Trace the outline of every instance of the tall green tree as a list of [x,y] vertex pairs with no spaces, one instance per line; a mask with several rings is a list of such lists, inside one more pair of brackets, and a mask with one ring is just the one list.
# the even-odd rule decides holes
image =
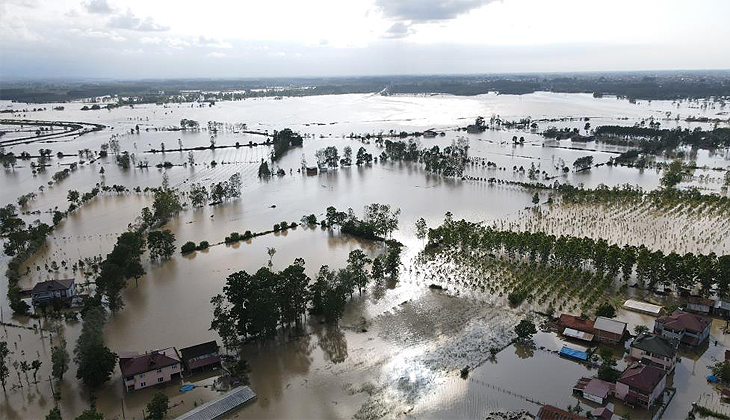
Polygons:
[[68,371],[69,367],[69,355],[66,346],[67,346],[66,342],[63,338],[58,345],[52,347],[51,355],[52,369],[52,376],[59,381],[63,380],[62,379],[64,374]]
[[147,412],[146,419],[153,420],[162,420],[166,415],[168,411],[169,400],[168,396],[164,393],[158,391],[154,396],[152,400],[147,404],[146,409]]
[[103,344],[103,328],[106,321],[106,315],[102,306],[91,306],[83,315],[83,321],[81,333],[74,349],[74,359],[77,365],[77,372],[76,376],[91,392],[108,381],[113,373],[118,356]]
[[3,391],[6,391],[6,381],[10,374],[8,363],[8,357],[10,352],[7,345],[7,342],[3,341],[0,341],[0,383],[2,383]]
[[158,230],[149,232],[147,239],[147,244],[150,251],[150,259],[154,261],[161,259],[168,259],[175,253],[175,235],[170,230],[166,229],[164,230]]
[[369,276],[365,266],[371,263],[371,261],[362,250],[358,249],[349,252],[347,270],[349,270],[353,277],[354,283],[357,287],[361,295],[362,291],[366,287],[369,280]]

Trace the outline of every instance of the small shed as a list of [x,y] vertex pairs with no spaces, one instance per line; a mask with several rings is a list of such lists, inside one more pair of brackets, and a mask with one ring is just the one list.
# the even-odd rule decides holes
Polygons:
[[598,316],[594,324],[594,337],[596,341],[611,344],[618,344],[622,340],[627,328],[627,324],[610,318]]
[[594,339],[594,335],[592,334],[570,328],[565,328],[562,334],[567,337],[585,341],[590,342]]
[[690,311],[697,313],[708,315],[713,308],[715,304],[713,300],[696,296],[691,296],[688,298],[687,309]]

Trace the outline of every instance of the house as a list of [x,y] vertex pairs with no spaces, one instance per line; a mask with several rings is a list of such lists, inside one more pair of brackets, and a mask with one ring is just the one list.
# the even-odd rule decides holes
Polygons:
[[35,305],[44,305],[56,299],[63,301],[68,301],[76,295],[75,284],[74,279],[64,279],[60,280],[51,280],[38,283],[33,288],[31,292],[32,303]]
[[438,133],[435,131],[430,129],[423,132],[423,137],[426,138],[432,138],[436,137]]
[[175,376],[179,377],[182,370],[182,365],[174,348],[170,347],[162,350],[156,350],[142,354],[132,353],[120,354],[119,359],[119,365],[122,373],[124,385],[127,391],[137,390],[159,384],[170,382]]
[[558,321],[559,329],[560,333],[565,335],[565,330],[568,329],[581,332],[588,334],[594,334],[594,321],[585,318],[577,317],[572,315],[566,314],[561,314]]
[[666,386],[666,372],[662,369],[655,366],[642,364],[634,364],[626,369],[617,381],[615,387],[615,396],[630,406],[638,406],[646,408],[652,408],[656,401],[660,397]]
[[669,338],[677,339],[682,344],[693,346],[698,346],[704,343],[709,337],[711,325],[711,320],[707,317],[677,310],[673,314],[657,318],[655,322],[654,331],[657,334]]
[[620,343],[623,339],[628,324],[610,318],[598,316],[594,324],[594,340],[603,343],[614,345]]
[[534,420],[587,420],[587,418],[561,409],[550,405],[546,405],[541,407],[536,416]]
[[600,379],[594,378],[582,377],[573,388],[573,392],[587,399],[587,400],[602,404],[607,400],[614,390],[614,384]]
[[190,372],[202,370],[209,368],[214,369],[221,366],[221,360],[219,352],[219,348],[216,341],[208,341],[210,342],[203,343],[189,347],[183,348],[179,350],[181,360],[187,372]]
[[614,405],[610,404],[606,406],[594,409],[591,413],[595,419],[607,420],[611,420],[613,417],[613,406]]
[[656,366],[668,372],[672,371],[676,365],[677,355],[678,340],[657,335],[645,333],[640,335],[632,342],[630,350],[630,357],[644,364]]
[[687,308],[689,311],[699,313],[704,315],[708,315],[715,305],[715,303],[713,300],[696,296],[690,296],[688,299]]
[[309,175],[317,175],[318,172],[318,168],[315,166],[307,166],[306,169],[306,174]]

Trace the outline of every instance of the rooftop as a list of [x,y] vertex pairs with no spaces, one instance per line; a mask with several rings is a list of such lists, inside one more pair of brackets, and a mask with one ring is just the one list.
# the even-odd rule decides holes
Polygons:
[[50,280],[38,283],[34,286],[32,292],[38,293],[43,292],[47,292],[65,290],[71,287],[74,283],[74,279],[63,279],[59,280]]
[[559,323],[563,326],[574,330],[592,333],[594,326],[594,321],[587,319],[575,316],[568,314],[561,314],[559,318]]
[[213,353],[218,351],[218,346],[216,340],[207,342],[184,348],[180,349],[180,355],[183,360],[188,360],[197,357]]
[[587,420],[587,418],[567,411],[561,409],[550,405],[546,405],[541,407],[536,416],[536,420]]
[[672,339],[666,338],[662,336],[645,333],[638,336],[630,346],[650,353],[669,358],[674,358],[676,355],[677,341]]
[[140,355],[134,355],[130,353],[125,353],[123,357],[120,357],[119,362],[120,368],[122,375],[126,377],[162,368],[176,364],[180,362],[175,355],[174,348],[168,348],[163,350],[154,351]]
[[689,331],[695,333],[701,333],[711,322],[709,318],[699,315],[681,311],[682,310],[676,310],[673,314],[657,318],[656,322],[676,331]]
[[594,326],[595,329],[612,333],[622,335],[626,329],[626,323],[614,320],[614,319],[599,316],[596,319]]
[[661,369],[657,367],[649,365],[639,365],[641,364],[631,366],[624,371],[618,381],[631,387],[639,390],[647,394],[653,393],[653,391],[665,376],[665,372]]

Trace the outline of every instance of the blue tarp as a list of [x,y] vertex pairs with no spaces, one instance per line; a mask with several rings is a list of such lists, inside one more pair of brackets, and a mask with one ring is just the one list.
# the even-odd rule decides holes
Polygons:
[[585,352],[574,349],[567,346],[565,346],[560,350],[559,355],[586,361],[588,358],[588,354]]
[[180,392],[186,392],[196,388],[196,385],[188,384],[181,386],[179,389]]
[[719,379],[713,374],[711,374],[706,378],[708,382],[717,383],[719,382]]

